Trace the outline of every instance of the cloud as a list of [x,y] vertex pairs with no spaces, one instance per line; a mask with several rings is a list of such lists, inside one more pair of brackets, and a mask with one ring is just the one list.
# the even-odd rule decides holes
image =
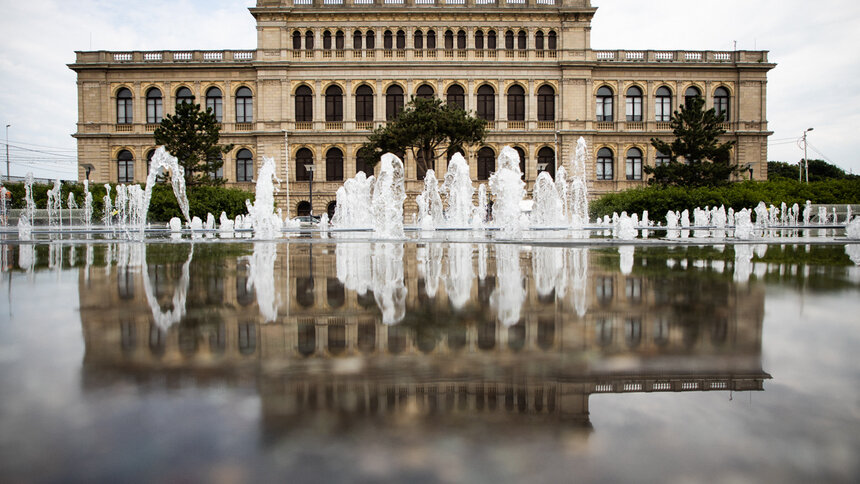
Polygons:
[[[808,127],[815,127],[809,142],[839,165],[860,174],[860,159],[854,155],[853,139],[860,116],[852,107],[860,104],[860,50],[853,48],[860,43],[860,2],[825,0],[812,6],[799,0],[725,0],[718,5],[676,0],[645,2],[631,0],[593,1],[599,8],[593,24],[592,39],[593,48],[731,50],[736,40],[740,49],[768,49],[777,68],[769,73],[768,98],[768,118],[775,140],[797,137]],[[247,11],[256,1],[152,0],[143,4],[102,0],[29,0],[25,2],[5,2],[0,27],[5,35],[0,50],[0,122],[11,124],[11,140],[70,149],[75,149],[75,141],[69,136],[76,130],[77,110],[76,77],[65,65],[74,61],[74,50],[139,50],[254,49],[257,43],[254,19]],[[794,143],[771,144],[768,157],[773,160],[797,161],[803,154]],[[28,167],[18,165],[12,174],[24,174]],[[66,164],[65,173],[75,174],[74,166]]]

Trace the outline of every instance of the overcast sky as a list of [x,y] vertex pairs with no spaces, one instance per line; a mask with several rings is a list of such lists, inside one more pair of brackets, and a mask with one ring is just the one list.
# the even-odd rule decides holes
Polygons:
[[[796,0],[724,0],[715,3],[684,0],[592,0],[599,8],[593,23],[592,44],[593,49],[655,49],[732,50],[734,40],[740,50],[770,50],[770,61],[779,64],[768,76],[768,120],[774,133],[769,142],[769,160],[797,162],[803,155],[796,142],[805,128],[816,128],[809,136],[810,157],[825,158],[845,169],[860,174],[860,159],[852,145],[860,124],[860,2],[853,0],[823,0],[815,2]],[[150,0],[146,2],[103,0],[0,0],[0,123],[12,125],[9,130],[13,176],[31,171],[42,177],[75,176],[75,140],[71,138],[77,118],[76,77],[65,65],[74,62],[74,50],[140,50],[255,49],[256,43],[255,23],[247,10],[255,0]]]

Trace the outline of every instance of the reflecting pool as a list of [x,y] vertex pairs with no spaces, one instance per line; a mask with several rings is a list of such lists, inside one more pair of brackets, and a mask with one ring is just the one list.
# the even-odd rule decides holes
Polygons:
[[856,482],[860,476],[860,399],[860,244],[594,245],[486,244],[467,240],[442,242],[381,242],[312,238],[276,242],[112,241],[7,242],[0,247],[0,481],[63,481],[372,482],[395,480],[426,482],[712,482],[717,481]]

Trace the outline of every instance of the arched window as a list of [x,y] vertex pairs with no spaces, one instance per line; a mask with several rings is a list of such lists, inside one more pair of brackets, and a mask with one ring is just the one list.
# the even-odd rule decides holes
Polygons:
[[497,35],[495,31],[494,30],[490,30],[487,34],[487,48],[490,50],[496,50],[497,48]]
[[363,122],[373,121],[373,89],[367,85],[362,85],[356,90],[355,99],[356,121]]
[[672,110],[672,93],[670,89],[662,85],[656,92],[655,120],[658,122],[668,122],[671,120]]
[[337,148],[330,148],[326,154],[326,181],[343,181],[343,154],[341,150]]
[[155,149],[152,149],[147,152],[146,157],[146,174],[148,177],[151,167],[151,162],[153,157],[155,153]]
[[134,178],[134,166],[133,155],[127,150],[122,150],[117,154],[118,183],[131,183]]
[[553,149],[549,147],[542,147],[538,152],[537,162],[539,171],[547,172],[550,176],[554,178],[555,174],[555,154]]
[[685,92],[685,106],[689,107],[693,100],[701,97],[701,92],[698,88],[694,86],[690,86]]
[[452,84],[448,89],[446,95],[446,102],[450,105],[456,105],[461,109],[465,110],[465,93],[464,88],[457,84]]
[[251,90],[247,87],[243,86],[236,91],[236,123],[249,123],[253,122],[253,99]]
[[399,50],[404,50],[406,46],[406,41],[405,32],[402,30],[398,30],[396,34],[396,48]]
[[537,90],[538,114],[538,121],[554,121],[555,117],[555,92],[553,87],[549,85],[543,85]]
[[336,201],[332,201],[327,205],[327,209],[326,209],[329,219],[329,220],[333,219],[336,209],[337,204]]
[[[306,357],[314,354],[316,347],[316,331],[315,326],[312,322],[308,323],[303,322],[297,325],[297,350],[301,355]],[[301,305],[302,300],[297,296],[297,299]],[[314,305],[312,299],[310,306]]]
[[343,121],[343,100],[342,89],[336,85],[332,85],[327,88],[325,92],[326,120],[328,122],[338,122]]
[[624,331],[625,335],[625,342],[629,348],[634,348],[638,347],[641,341],[641,330],[642,322],[640,318],[629,318],[625,320],[625,327]]
[[457,34],[457,48],[458,50],[462,50],[466,49],[466,32],[463,30],[459,30]]
[[146,92],[147,122],[149,124],[156,124],[161,122],[163,116],[162,105],[162,92],[157,88],[151,88]]
[[522,175],[520,179],[525,180],[526,164],[526,154],[523,148],[519,147],[514,147],[514,149],[517,153],[520,161],[519,164]]
[[404,91],[399,85],[390,85],[386,91],[386,120],[391,121],[395,119],[403,109],[404,103]]
[[478,324],[477,333],[477,345],[479,349],[485,351],[493,349],[496,344],[496,327],[494,321],[486,321]]
[[547,40],[547,46],[548,50],[554,51],[557,50],[557,35],[555,31],[551,31],[548,33]]
[[336,32],[335,37],[335,49],[340,51],[344,50],[345,45],[345,37],[344,32],[340,30]]
[[361,31],[359,30],[355,30],[353,36],[353,49],[358,50],[362,49],[362,44],[363,36]]
[[117,91],[116,100],[117,124],[129,124],[133,123],[133,99],[131,91],[126,88],[122,88]]
[[383,48],[386,50],[392,50],[393,48],[393,35],[391,31],[387,29],[384,33],[383,38]]
[[217,122],[222,122],[223,116],[223,104],[222,91],[216,87],[210,87],[206,92],[206,109],[212,113],[215,117]]
[[368,49],[375,49],[375,32],[372,30],[370,30],[366,32],[365,37],[365,48]]
[[254,353],[256,349],[256,326],[252,323],[240,323],[238,326],[238,347],[241,354],[245,355],[249,355]]
[[525,118],[525,91],[520,85],[512,85],[507,92],[507,119],[510,121],[523,121]]
[[295,50],[301,50],[301,40],[302,36],[300,32],[297,30],[293,32],[292,37],[292,49]]
[[331,50],[332,46],[332,35],[330,31],[327,30],[323,32],[323,50]]
[[535,35],[535,49],[538,50],[544,50],[544,35],[542,31],[538,31]]
[[538,323],[537,342],[539,347],[544,350],[549,350],[553,345],[555,333],[555,322],[551,319],[540,318]]
[[186,87],[182,87],[176,91],[176,100],[177,104],[182,103],[186,103],[190,104],[194,102],[195,98],[190,89]]
[[729,121],[729,94],[728,90],[724,87],[718,87],[714,93],[714,108],[717,114],[723,116],[724,121]]
[[303,85],[297,88],[295,94],[295,116],[297,122],[313,122],[313,103],[312,92],[309,86]]
[[[337,277],[328,277],[326,280],[326,285],[327,301],[330,308],[340,308],[345,302],[345,292],[343,283],[341,283]],[[339,326],[344,329],[344,325],[335,325],[329,324],[329,339],[331,343],[332,330],[335,326]]]
[[250,151],[246,149],[240,149],[236,156],[236,178],[237,182],[251,182],[253,179],[253,157]]
[[612,343],[613,337],[613,327],[612,320],[607,318],[601,318],[596,321],[595,331],[598,345],[603,347],[608,346]]
[[315,35],[313,31],[309,30],[305,32],[305,49],[310,51],[314,49],[314,39]]
[[296,152],[295,159],[295,165],[296,181],[310,181],[312,171],[306,169],[306,165],[314,165],[313,154],[309,148],[301,148]]
[[[314,292],[314,280],[312,276],[296,278],[296,300],[301,307],[309,308],[314,306],[315,295]],[[305,201],[300,201],[297,207],[297,216],[302,217],[308,217],[311,213],[311,206],[309,202]],[[300,328],[299,343],[300,353],[302,350],[302,337]],[[300,322],[299,327],[308,326],[313,330],[313,324],[301,324]]]
[[631,122],[635,122],[642,121],[642,96],[643,98],[642,90],[636,86],[632,86],[627,90],[626,97],[626,121]]
[[416,91],[416,97],[421,98],[427,99],[431,99],[434,97],[435,93],[434,89],[429,85],[423,83]]
[[219,179],[219,180],[223,178],[223,158],[220,152],[216,155],[217,157],[217,161],[221,163],[216,170],[209,172],[209,176],[214,179]]
[[656,154],[655,161],[655,166],[660,166],[667,165],[671,162],[671,158],[667,155],[663,153],[658,151]]
[[428,50],[435,50],[436,48],[436,35],[435,31],[431,30],[430,29],[427,33],[426,43],[427,45],[426,46]]
[[475,49],[480,50],[484,49],[484,34],[482,30],[477,30],[474,35],[474,37]]
[[414,32],[413,37],[413,46],[416,50],[420,50],[424,48],[424,41],[423,32],[419,29]]
[[509,30],[505,32],[505,49],[508,50],[513,50],[514,48],[514,34],[512,30]]
[[300,201],[297,205],[297,216],[301,217],[302,216],[309,216],[311,212],[311,204],[307,201]]
[[495,154],[491,147],[484,147],[479,150],[477,155],[478,161],[478,180],[488,180],[491,173],[495,172]]
[[527,35],[525,31],[524,30],[520,30],[517,35],[517,46],[518,50],[523,50],[527,49]]
[[632,148],[627,151],[626,166],[626,180],[642,180],[642,164],[643,158],[642,151],[637,148]]
[[596,110],[597,116],[597,121],[610,122],[614,120],[613,113],[613,92],[609,87],[605,86],[599,88],[597,94],[597,106]]
[[447,50],[453,50],[454,46],[454,34],[452,30],[447,30],[444,35],[444,48]]
[[613,169],[614,160],[613,159],[613,154],[611,150],[607,148],[601,148],[598,152],[596,165],[597,175],[597,180],[612,180],[614,176]]
[[363,172],[368,177],[374,174],[373,166],[370,166],[368,162],[360,156],[356,155],[355,160],[356,158],[356,174],[359,172]]
[[477,91],[477,116],[488,121],[495,121],[495,92],[493,87],[485,84],[480,87]]

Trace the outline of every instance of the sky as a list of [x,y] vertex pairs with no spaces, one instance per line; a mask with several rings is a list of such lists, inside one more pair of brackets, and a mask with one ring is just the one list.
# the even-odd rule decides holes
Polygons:
[[[814,3],[800,0],[722,0],[718,3],[683,0],[592,0],[598,10],[592,25],[592,49],[732,50],[735,41],[739,50],[769,50],[769,60],[778,64],[768,75],[768,122],[774,133],[769,142],[768,159],[795,163],[804,156],[797,141],[806,128],[815,128],[808,136],[809,158],[823,158],[852,173],[860,173],[860,159],[852,145],[860,120],[860,3],[855,0],[822,0]],[[151,0],[144,2],[101,0],[0,0],[0,124],[1,148],[6,148],[6,124],[12,176],[21,176],[31,171],[39,178],[74,177],[76,173],[75,126],[77,119],[76,74],[65,66],[75,61],[75,50],[156,50],[255,49],[256,41],[255,23],[247,8],[255,5],[255,0]],[[6,175],[6,154],[0,149],[0,173]]]

